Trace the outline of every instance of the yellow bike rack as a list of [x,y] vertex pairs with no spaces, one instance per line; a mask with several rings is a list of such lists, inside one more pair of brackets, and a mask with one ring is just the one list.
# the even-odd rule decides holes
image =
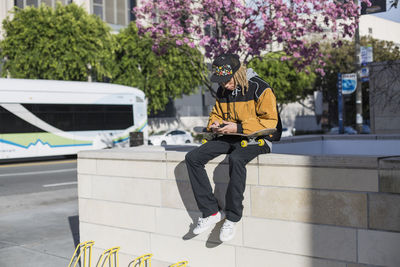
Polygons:
[[[91,267],[92,245],[93,246],[94,245],[94,241],[87,241],[78,244],[73,255],[69,264],[68,267],[71,267],[75,259],[75,265],[74,263],[73,267],[76,267],[82,256],[83,253],[83,264],[80,264],[81,267],[86,267],[86,263],[87,255],[88,253],[88,263],[87,267]],[[79,253],[78,255],[78,251],[79,249]]]
[[[106,250],[102,253],[100,258],[96,266],[97,267],[103,267],[108,260],[108,266],[111,267],[117,267],[119,266],[118,253],[119,249],[120,251],[120,247],[113,247],[111,248]],[[113,262],[112,259],[111,259],[113,256]],[[104,259],[103,261],[103,257],[105,257]],[[115,262],[115,266],[114,264]]]
[[154,254],[145,254],[143,255],[138,257],[132,261],[129,265],[129,266],[136,267],[151,267],[151,259],[153,255]]
[[188,263],[188,261],[182,261],[178,262],[174,264],[169,266],[170,267],[186,267]]

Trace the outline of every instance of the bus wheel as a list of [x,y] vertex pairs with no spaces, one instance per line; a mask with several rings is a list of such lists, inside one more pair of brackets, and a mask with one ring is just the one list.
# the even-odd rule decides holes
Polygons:
[[167,145],[166,141],[162,141],[161,144],[161,146],[166,146]]

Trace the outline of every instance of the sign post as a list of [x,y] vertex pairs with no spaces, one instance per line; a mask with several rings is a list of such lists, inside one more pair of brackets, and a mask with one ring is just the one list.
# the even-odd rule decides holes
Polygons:
[[337,83],[338,93],[338,120],[339,134],[343,134],[344,133],[343,120],[343,105],[342,86],[342,74],[340,73],[338,73],[338,79]]
[[[364,2],[361,3],[361,15],[371,14],[376,13],[382,12],[386,12],[386,0],[370,0],[371,5],[369,6]],[[359,25],[357,25],[355,32],[355,67],[357,74],[357,81],[361,81],[361,65],[363,60],[362,56],[363,52],[360,49],[360,42]],[[362,90],[361,83],[362,82],[358,82],[356,92],[356,128],[358,133],[361,133],[363,120],[362,113]],[[358,6],[360,0],[354,0],[354,3]],[[372,46],[371,48],[371,58],[365,60],[365,61],[372,60]],[[368,48],[365,56],[368,57]]]

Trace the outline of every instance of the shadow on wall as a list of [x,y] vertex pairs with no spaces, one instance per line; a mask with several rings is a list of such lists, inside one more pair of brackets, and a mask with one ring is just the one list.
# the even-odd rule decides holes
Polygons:
[[76,216],[72,216],[68,217],[68,219],[70,230],[73,238],[74,244],[75,249],[80,242],[79,222],[79,217],[77,214]]
[[[400,159],[393,160],[384,166],[379,162],[385,159],[357,156],[320,156],[276,155],[260,157],[258,161],[258,183],[245,186],[250,193],[250,207],[245,207],[249,212],[244,216],[243,233],[245,237],[241,246],[245,248],[250,266],[260,266],[261,261],[266,266],[294,266],[305,267],[338,266],[348,267],[365,264],[369,266],[400,266],[400,258],[397,253],[400,242],[400,186],[399,173]],[[187,233],[181,239],[186,240],[194,238],[192,231],[200,214],[195,201],[189,181],[185,162],[181,161],[174,170],[177,187],[183,203],[192,221]],[[226,192],[228,179],[228,156],[221,161],[208,163],[205,170],[215,169],[212,174],[215,195],[219,202],[220,208],[224,207],[224,197]],[[215,248],[222,244],[219,240],[220,223],[212,231],[206,242],[206,248]],[[384,187],[388,180],[393,185]],[[382,172],[384,167],[388,169],[387,173]],[[236,266],[244,266],[239,261]],[[393,172],[394,164],[397,169]],[[384,175],[390,177],[385,180]]]
[[[188,232],[181,238],[184,240],[189,240],[195,237],[193,231],[201,214],[197,206],[193,193],[190,182],[188,179],[188,174],[185,161],[181,161],[176,167],[174,171],[176,180],[177,187],[181,198],[186,210],[191,218],[192,222],[189,227]],[[226,176],[227,170],[227,165],[228,155],[226,158],[215,167],[213,174],[213,181],[212,185],[214,188],[214,194],[217,198],[220,209],[224,209],[225,205],[225,195],[227,188],[227,183],[223,183],[216,177],[222,177]],[[212,230],[206,242],[206,248],[213,248],[218,246],[223,243],[219,240],[219,235],[223,222],[224,221],[220,221]]]

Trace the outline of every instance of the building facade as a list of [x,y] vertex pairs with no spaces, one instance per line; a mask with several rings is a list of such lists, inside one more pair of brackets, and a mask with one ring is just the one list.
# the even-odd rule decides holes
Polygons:
[[61,4],[66,4],[75,3],[83,7],[91,14],[95,14],[99,16],[112,27],[115,32],[126,26],[135,19],[132,9],[136,6],[137,2],[136,0],[0,0],[0,22],[8,16],[12,16],[11,12],[15,5],[20,8],[24,8],[28,6],[38,7],[42,4],[45,4],[55,8],[57,2],[61,2]]

